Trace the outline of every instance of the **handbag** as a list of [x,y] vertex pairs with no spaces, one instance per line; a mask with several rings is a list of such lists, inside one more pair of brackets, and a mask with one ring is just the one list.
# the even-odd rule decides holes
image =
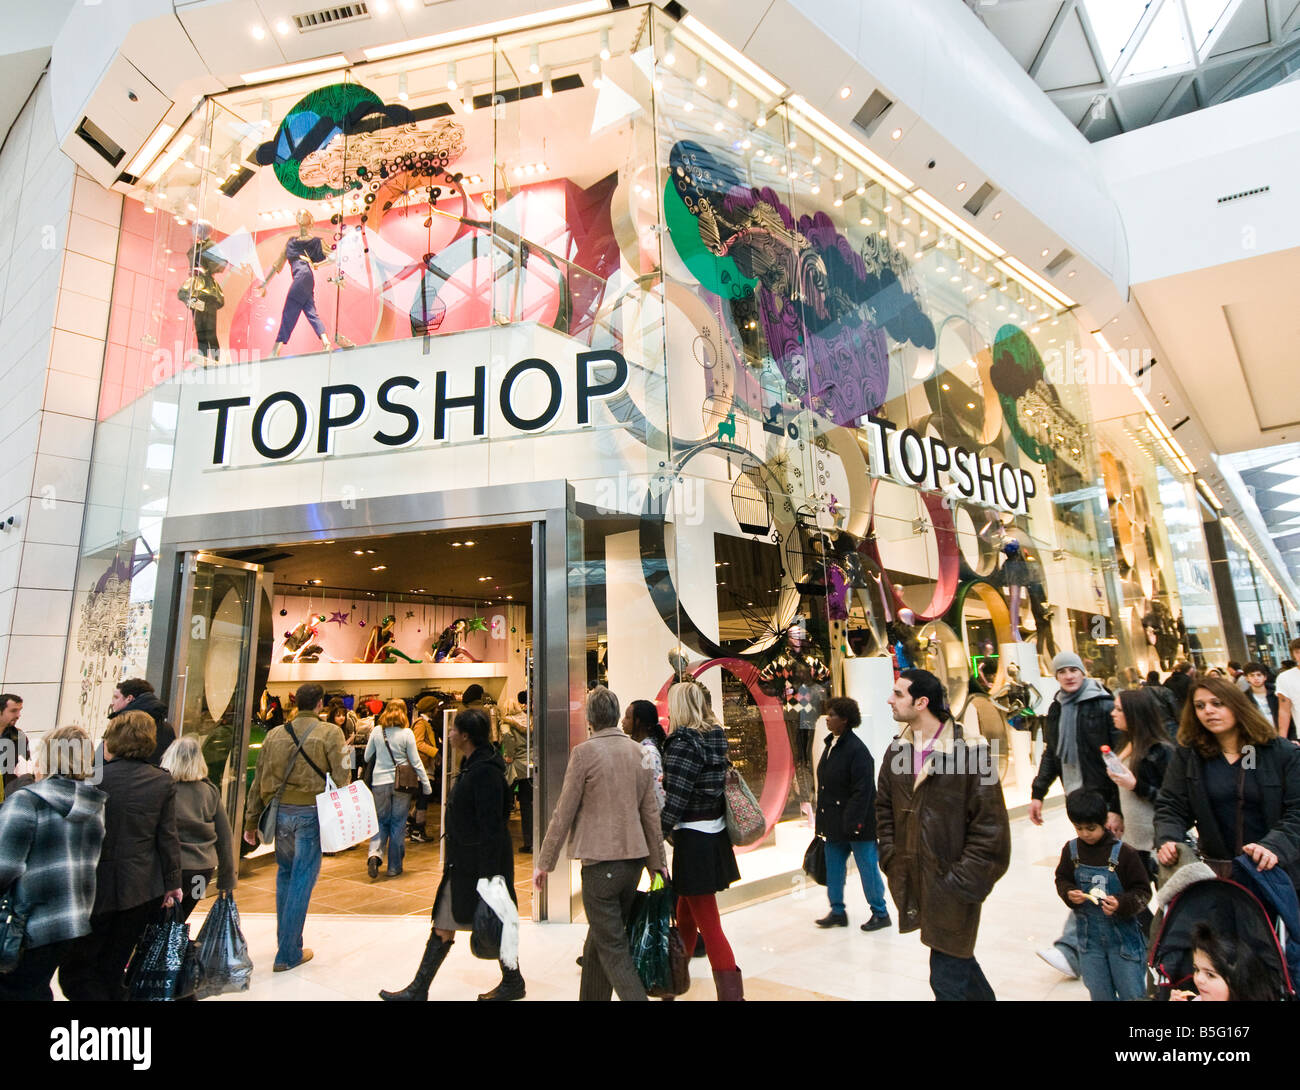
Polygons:
[[197,944],[190,940],[188,924],[181,921],[179,904],[163,911],[146,929],[132,956],[127,972],[128,997],[133,1001],[170,1001],[187,998],[195,994],[200,977],[200,960]]
[[474,913],[470,941],[471,952],[475,957],[486,960],[496,960],[500,957],[501,943],[504,928],[503,921],[480,895]]
[[221,309],[224,305],[224,292],[211,273],[200,271],[191,274],[184,282],[177,293],[177,298],[187,306],[196,309]]
[[285,723],[285,728],[298,745],[294,755],[287,767],[284,780],[271,800],[267,803],[258,819],[257,828],[259,843],[263,845],[274,844],[280,799],[287,785],[288,778],[311,731],[299,742],[290,725]]
[[726,774],[724,790],[726,829],[733,845],[744,846],[757,842],[767,831],[766,819],[754,795],[737,769],[729,765]]
[[18,903],[13,893],[8,891],[0,900],[0,974],[12,972],[18,966],[27,935],[27,913]]
[[825,886],[827,881],[825,850],[825,840],[820,836],[814,836],[804,855],[802,868],[804,873],[816,883]]
[[394,790],[398,792],[413,793],[420,790],[419,778],[413,767],[408,763],[398,764],[387,740],[386,729],[381,727],[381,737],[395,770]]

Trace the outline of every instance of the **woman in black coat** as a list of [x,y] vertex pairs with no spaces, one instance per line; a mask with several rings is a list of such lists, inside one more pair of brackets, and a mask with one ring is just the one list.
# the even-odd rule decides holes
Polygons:
[[1176,861],[1177,845],[1194,825],[1202,858],[1227,862],[1244,852],[1262,872],[1281,865],[1295,885],[1300,877],[1300,749],[1279,737],[1249,697],[1225,678],[1208,677],[1197,680],[1183,709],[1178,748],[1171,760],[1155,806],[1155,839],[1158,861],[1166,867]]
[[156,918],[160,908],[179,904],[183,896],[180,847],[175,814],[176,783],[169,774],[149,763],[156,746],[156,723],[146,711],[133,710],[114,716],[103,737],[103,773],[98,788],[108,796],[105,811],[105,833],[96,874],[96,894],[90,918],[91,933],[79,939],[59,972],[60,988],[69,1000],[125,1001],[124,970],[146,927]]
[[817,798],[816,833],[825,839],[826,874],[830,913],[815,923],[824,928],[849,925],[844,898],[848,854],[853,853],[872,916],[860,929],[869,932],[890,926],[883,880],[879,871],[875,811],[876,786],[874,760],[867,747],[853,731],[862,722],[858,705],[851,698],[836,698],[827,704],[826,719],[830,732],[817,767]]
[[[515,899],[513,879],[514,853],[508,826],[513,801],[506,783],[504,761],[490,743],[490,720],[480,708],[467,708],[456,715],[448,741],[464,758],[447,803],[443,875],[433,902],[433,927],[413,982],[399,992],[380,991],[380,998],[386,1001],[427,1001],[430,984],[453,944],[456,931],[472,931],[473,917],[480,898],[476,889],[479,878],[504,877],[511,899]],[[522,999],[526,986],[518,968],[510,969],[502,962],[502,982],[491,991],[480,995],[479,1000],[500,1001]]]

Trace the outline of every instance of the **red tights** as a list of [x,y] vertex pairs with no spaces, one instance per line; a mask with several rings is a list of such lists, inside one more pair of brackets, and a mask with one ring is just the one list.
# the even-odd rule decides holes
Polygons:
[[707,954],[712,970],[719,972],[732,971],[737,968],[732,950],[722,930],[715,894],[691,896],[679,896],[676,908],[678,931],[688,956],[694,952],[698,935],[703,937]]

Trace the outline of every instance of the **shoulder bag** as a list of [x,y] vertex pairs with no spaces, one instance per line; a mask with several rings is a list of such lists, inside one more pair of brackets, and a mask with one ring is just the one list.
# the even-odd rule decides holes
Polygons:
[[[286,723],[285,728],[289,735],[297,743],[297,748],[286,769],[284,780],[270,801],[266,804],[258,821],[258,840],[263,845],[274,843],[278,812],[281,797],[287,785],[288,779],[299,755],[306,756],[303,752],[303,746],[310,732],[300,741],[292,729],[291,724]],[[306,758],[313,769],[320,773],[310,758]]]
[[754,843],[766,833],[766,819],[754,795],[739,772],[733,765],[729,765],[726,774],[724,790],[726,828],[733,845],[744,846]]
[[408,763],[398,764],[386,736],[386,728],[381,728],[381,738],[395,769],[394,791],[408,793],[414,793],[420,790],[419,778],[412,765]]

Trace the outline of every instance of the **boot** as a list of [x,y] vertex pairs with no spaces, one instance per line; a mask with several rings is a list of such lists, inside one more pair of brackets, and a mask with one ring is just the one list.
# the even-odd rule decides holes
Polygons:
[[504,963],[500,963],[502,973],[502,980],[492,991],[478,995],[478,1001],[511,1001],[525,998],[525,982],[519,970],[507,968]]
[[381,990],[378,997],[385,1001],[427,1001],[429,986],[455,940],[444,941],[432,930],[414,979],[406,988],[396,992]]
[[717,994],[718,1001],[744,1001],[742,974],[738,968],[733,970],[713,972]]

